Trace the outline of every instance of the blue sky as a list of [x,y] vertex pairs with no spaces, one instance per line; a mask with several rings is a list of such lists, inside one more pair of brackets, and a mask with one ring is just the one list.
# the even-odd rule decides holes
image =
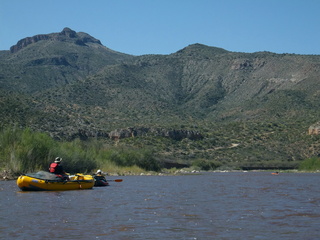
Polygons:
[[278,53],[313,54],[320,54],[320,0],[91,0],[0,0],[0,50],[7,50],[21,39],[39,34],[44,34],[62,31],[63,27],[68,27],[78,32],[85,32],[100,40],[103,45],[116,51],[134,55],[151,54],[168,54],[173,53],[191,44],[199,43],[236,52],[247,52],[268,51]]

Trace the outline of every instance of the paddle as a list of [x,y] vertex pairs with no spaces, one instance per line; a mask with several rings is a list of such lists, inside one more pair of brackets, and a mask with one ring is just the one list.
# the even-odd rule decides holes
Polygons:
[[122,182],[124,180],[122,179],[117,179],[113,180],[105,180],[108,182]]

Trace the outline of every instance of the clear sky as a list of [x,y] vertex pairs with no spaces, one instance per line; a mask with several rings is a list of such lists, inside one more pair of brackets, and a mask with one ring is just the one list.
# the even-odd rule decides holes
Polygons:
[[63,27],[68,27],[77,32],[85,32],[100,40],[103,45],[116,51],[134,55],[151,54],[168,54],[173,53],[191,44],[199,43],[236,52],[247,52],[268,51],[278,53],[313,54],[320,54],[320,0],[0,0],[0,50],[7,50],[21,39],[39,34],[44,34],[62,31]]

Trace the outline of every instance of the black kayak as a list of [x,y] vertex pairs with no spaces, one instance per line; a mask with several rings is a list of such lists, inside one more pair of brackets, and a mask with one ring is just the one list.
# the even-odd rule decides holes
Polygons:
[[109,184],[107,180],[106,180],[104,176],[99,176],[95,175],[94,178],[95,181],[94,186],[98,187],[101,186],[109,186]]

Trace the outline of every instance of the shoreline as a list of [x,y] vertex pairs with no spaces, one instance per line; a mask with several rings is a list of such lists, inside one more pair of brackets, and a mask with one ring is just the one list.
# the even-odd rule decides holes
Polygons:
[[[267,170],[223,170],[207,171],[187,170],[182,169],[172,172],[165,172],[167,171],[161,172],[146,172],[134,173],[130,172],[116,173],[110,173],[106,175],[111,177],[124,176],[165,176],[186,175],[193,174],[214,173],[220,173],[239,172],[268,172],[272,173],[277,172],[278,174],[283,173],[320,173],[320,170],[309,171],[293,169],[291,170],[285,170],[281,171],[273,169]],[[0,181],[8,181],[17,180],[20,175],[16,175],[10,174],[10,172],[3,170],[0,174]],[[91,175],[93,174],[88,174]]]

